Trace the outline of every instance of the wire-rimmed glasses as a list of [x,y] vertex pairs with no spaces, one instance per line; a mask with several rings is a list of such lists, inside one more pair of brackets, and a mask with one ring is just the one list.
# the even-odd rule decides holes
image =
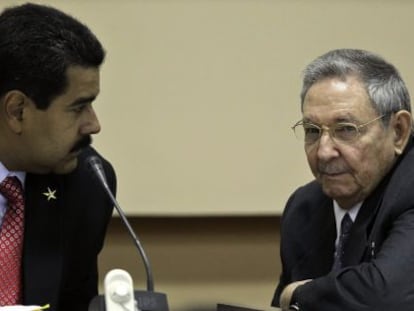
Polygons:
[[322,135],[324,131],[327,131],[332,139],[338,142],[343,142],[347,143],[355,141],[359,137],[361,133],[361,129],[377,120],[381,119],[386,115],[382,115],[360,125],[348,122],[342,122],[336,123],[328,127],[324,125],[318,125],[308,122],[301,120],[296,123],[292,126],[292,130],[294,131],[295,135],[299,140],[304,141],[308,145],[313,144],[319,140]]

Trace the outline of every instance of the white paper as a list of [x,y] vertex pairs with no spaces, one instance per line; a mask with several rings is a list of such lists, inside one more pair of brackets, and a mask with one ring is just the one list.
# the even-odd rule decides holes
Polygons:
[[48,308],[48,306],[34,306],[36,305],[28,306],[19,305],[16,305],[12,306],[6,306],[0,307],[0,311],[35,311],[44,310]]

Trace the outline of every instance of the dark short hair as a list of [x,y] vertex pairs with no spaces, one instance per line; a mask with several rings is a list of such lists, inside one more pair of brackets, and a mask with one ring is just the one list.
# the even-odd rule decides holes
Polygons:
[[106,54],[101,44],[89,28],[74,18],[52,7],[30,3],[19,6],[15,6],[5,9],[0,15],[0,97],[11,90],[20,90],[33,100],[38,109],[47,109],[53,99],[64,92],[68,84],[67,69],[71,66],[79,66],[87,68],[98,68],[104,60]]
[[373,107],[378,114],[388,116],[383,119],[384,124],[387,124],[391,113],[403,110],[411,111],[410,95],[406,86],[397,69],[391,64],[378,55],[368,51],[356,49],[336,49],[328,52],[317,58],[307,66],[304,72],[301,100],[302,110],[305,96],[311,86],[319,81],[328,78],[339,78],[345,80],[348,76],[353,76],[359,79],[365,87]]

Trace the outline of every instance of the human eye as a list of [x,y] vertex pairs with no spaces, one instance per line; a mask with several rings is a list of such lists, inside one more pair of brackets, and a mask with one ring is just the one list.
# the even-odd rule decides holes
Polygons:
[[77,103],[73,105],[71,105],[70,110],[70,111],[75,113],[76,114],[81,114],[84,110],[88,109],[86,108],[92,104],[89,103]]
[[76,113],[81,113],[85,108],[85,106],[76,106],[72,108],[72,111]]
[[68,110],[76,114],[82,114],[83,112],[91,107],[93,102],[95,98],[96,97],[93,96],[89,97],[82,97],[78,98],[68,105]]
[[358,136],[358,130],[357,126],[351,123],[338,123],[334,128],[334,135],[337,139],[345,141],[350,141],[354,139]]
[[319,127],[313,124],[308,123],[304,123],[303,126],[305,138],[306,143],[307,142],[314,142],[319,139],[321,130]]
[[316,126],[312,124],[305,124],[307,123],[303,124],[303,126],[305,133],[313,134],[317,133],[317,135],[320,131],[320,129]]

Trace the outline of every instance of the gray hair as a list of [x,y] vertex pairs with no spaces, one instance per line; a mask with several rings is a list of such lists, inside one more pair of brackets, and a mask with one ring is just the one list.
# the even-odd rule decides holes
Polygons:
[[304,99],[310,87],[314,84],[324,79],[336,77],[344,80],[350,76],[358,77],[364,85],[373,106],[378,115],[387,115],[383,120],[385,126],[387,125],[391,114],[403,110],[411,111],[410,95],[407,88],[398,71],[393,65],[386,61],[381,57],[368,51],[353,49],[337,49],[329,52],[317,58],[306,67],[303,73],[303,85],[301,93],[301,109],[303,110]]

